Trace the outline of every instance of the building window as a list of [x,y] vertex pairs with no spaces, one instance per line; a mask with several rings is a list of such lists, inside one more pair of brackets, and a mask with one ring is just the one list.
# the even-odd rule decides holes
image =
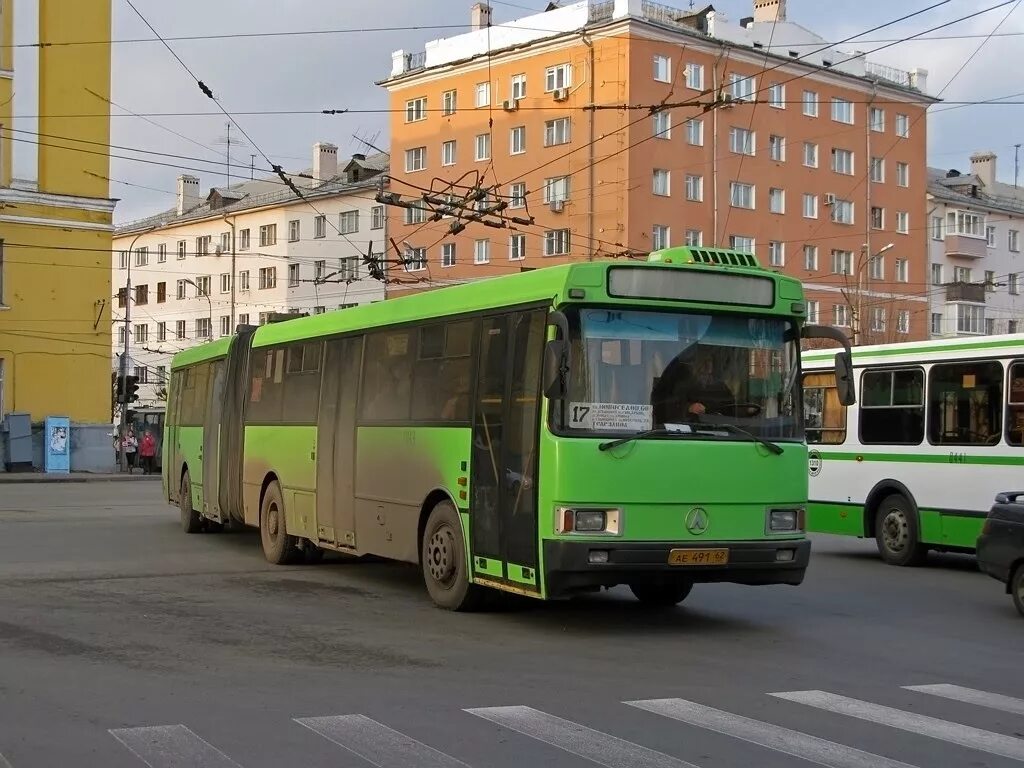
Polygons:
[[688,63],[685,71],[686,81],[686,85],[689,89],[698,90],[704,90],[704,66],[696,63]]
[[489,263],[490,259],[489,251],[490,241],[487,239],[482,239],[474,241],[474,264],[484,264]]
[[854,108],[852,103],[843,99],[833,97],[831,104],[831,112],[832,120],[834,121],[852,125],[854,122]]
[[871,313],[871,331],[876,332],[884,332],[886,328],[886,316],[885,309],[881,307],[873,307]]
[[943,318],[942,313],[931,313],[930,332],[936,335],[942,335]]
[[751,155],[755,155],[755,136],[754,132],[743,128],[733,127],[730,131],[730,147],[731,151],[738,154]]
[[[157,282],[157,295],[156,299],[157,303],[166,303],[166,282]],[[0,303],[2,303],[1,299]]]
[[490,141],[492,136],[488,133],[475,136],[475,161],[485,161],[490,159],[491,155]]
[[729,245],[730,249],[749,253],[753,254],[755,251],[755,240],[751,237],[739,235],[730,235],[729,240]]
[[703,199],[703,176],[692,174],[687,174],[685,178],[685,185],[686,199],[690,201],[701,202]]
[[371,208],[371,230],[384,229],[386,218],[384,205],[376,205]]
[[176,286],[176,296],[177,300],[184,300],[186,297],[186,283],[184,279],[178,279]]
[[243,291],[249,291],[249,270],[245,270],[238,273],[237,278],[237,282],[238,290]]
[[557,230],[550,230],[545,232],[544,251],[544,256],[568,255],[570,252],[570,231],[567,229],[559,229]]
[[167,246],[165,243],[157,244],[157,263],[166,263],[167,259]]
[[296,263],[288,265],[288,288],[294,288],[300,286],[300,265]]
[[231,250],[231,232],[225,232],[221,233],[220,240],[220,244],[219,253],[229,253]]
[[144,366],[134,366],[134,376],[138,379],[138,383],[143,384],[149,384],[148,367]]
[[987,292],[995,292],[996,287],[995,284],[995,271],[986,270],[984,273],[984,282],[985,288]]
[[167,369],[165,365],[157,365],[156,368],[156,383],[161,384],[166,384],[167,380]]
[[980,334],[984,333],[985,327],[985,306],[962,304],[956,304],[957,314],[957,332],[961,333],[976,334]]
[[521,154],[526,152],[526,126],[517,126],[510,129],[510,154]]
[[[988,225],[986,228],[986,241],[988,247],[996,247],[996,227],[992,225]],[[939,220],[941,223],[941,218]]]
[[870,127],[872,131],[879,132],[884,132],[885,128],[885,113],[883,109],[875,107],[871,107],[869,113]]
[[885,177],[885,167],[883,158],[872,157],[870,163],[870,178],[872,182],[879,183],[884,183]]
[[729,95],[735,100],[752,100],[756,88],[756,78],[753,76],[748,76],[737,73],[729,73]]
[[178,320],[175,327],[176,333],[176,338],[179,340],[185,339],[186,335],[186,324],[184,320]]
[[545,132],[544,145],[547,147],[564,144],[570,142],[570,122],[569,118],[559,118],[554,120],[550,120],[545,123]]
[[897,185],[903,187],[909,187],[909,164],[902,162],[896,162],[896,177]]
[[220,337],[231,336],[231,319],[229,315],[222,315],[220,318]]
[[178,260],[185,260],[187,253],[187,241],[183,240],[179,240],[177,243],[177,252],[176,250]]
[[421,97],[406,101],[406,121],[407,123],[425,120],[427,115],[427,101],[426,97]]
[[119,251],[119,269],[123,270],[127,270],[129,265],[129,253],[126,251]]
[[118,346],[123,347],[126,337],[126,328],[122,325],[118,327]]
[[734,207],[750,209],[755,209],[755,190],[754,185],[737,182],[730,182],[730,205]]
[[696,247],[702,246],[703,240],[701,230],[687,229],[684,236],[685,246]]
[[524,99],[527,94],[527,80],[525,74],[520,73],[512,76],[511,81],[511,99],[514,101],[518,101]]
[[897,332],[901,334],[910,334],[910,314],[909,310],[898,310],[897,315]]
[[832,273],[836,274],[853,275],[853,253],[850,251],[832,250]]
[[220,276],[220,293],[225,294],[230,293],[231,287],[231,277],[230,273],[222,273]]
[[834,223],[847,224],[853,225],[854,221],[854,203],[849,201],[841,200],[837,200],[832,204],[831,215],[831,220]]
[[807,314],[807,322],[815,324],[819,322],[820,308],[819,302],[815,300],[810,300],[806,302]]
[[196,338],[201,339],[209,339],[212,335],[212,326],[210,318],[198,318],[196,321]]
[[771,83],[768,90],[769,98],[769,105],[774,108],[785,109],[785,84]]
[[769,241],[769,265],[773,267],[783,267],[785,264],[785,248],[784,243],[777,241]]
[[509,240],[509,261],[520,261],[525,259],[526,255],[526,236],[523,234],[512,234]]
[[457,94],[456,90],[449,90],[442,93],[442,115],[450,115],[456,112],[457,108]]
[[509,191],[509,207],[519,209],[526,207],[526,199],[527,189],[525,183],[521,182],[510,185]]
[[653,130],[653,134],[655,138],[666,139],[671,139],[671,113],[667,111],[658,111],[652,116]]
[[1007,321],[1007,333],[1012,334],[1018,333],[1018,321],[1012,319]]
[[207,297],[211,295],[211,283],[212,281],[210,276],[197,276],[195,281],[197,290],[196,293],[197,297]]
[[246,251],[250,249],[250,231],[247,227],[239,232],[239,250]]
[[806,271],[817,271],[818,267],[818,247],[811,245],[804,245],[803,249],[804,257],[804,266]]
[[313,307],[313,315],[321,315],[326,313],[326,307],[322,305],[318,305]]
[[817,194],[811,193],[803,193],[803,217],[811,219],[818,219],[818,204],[819,202]]
[[319,215],[314,218],[314,238],[321,239],[326,236],[326,215]]
[[704,142],[703,121],[696,119],[691,119],[686,122],[686,139],[688,144],[694,146],[703,146]]
[[490,106],[491,96],[490,82],[476,83],[475,90],[475,106],[478,108]]
[[326,260],[316,260],[314,263],[314,281],[324,281],[326,274]]
[[1019,252],[1020,248],[1020,232],[1012,229],[1008,231],[1008,249],[1012,252]]
[[898,137],[907,138],[909,137],[910,123],[909,117],[904,114],[897,114],[895,120],[895,130]]
[[848,175],[854,175],[854,155],[852,151],[837,148],[833,148],[831,152],[832,156],[832,170],[837,173]]
[[802,101],[803,105],[803,115],[811,117],[818,117],[818,95],[816,92],[805,90],[803,93]]
[[140,285],[135,287],[135,296],[134,303],[137,305],[143,305],[148,304],[148,285]]
[[774,161],[782,162],[785,161],[785,141],[784,137],[776,135],[771,135],[769,139],[769,146],[770,158]]
[[300,238],[300,220],[290,220],[288,226],[288,242],[297,242]]
[[426,220],[426,214],[423,205],[420,201],[413,201],[410,207],[404,208],[404,222],[406,225],[424,223]]
[[138,344],[144,344],[148,342],[148,324],[136,324],[133,328],[133,340]]
[[405,170],[409,173],[424,170],[426,166],[426,147],[416,147],[405,151]]
[[339,232],[343,235],[354,234],[358,232],[359,228],[359,210],[350,210],[339,213]]
[[148,245],[143,247],[140,247],[135,250],[135,267],[143,267],[148,266]]
[[904,234],[909,234],[909,212],[900,212],[898,211],[896,215],[896,232]]
[[769,193],[769,209],[771,213],[778,214],[785,214],[785,193],[783,189],[777,188],[770,188]]
[[934,286],[941,286],[943,283],[943,265],[939,263],[932,263],[930,266],[931,284]]
[[989,335],[995,334],[995,320],[992,318],[986,318],[986,329],[985,333]]
[[840,327],[850,327],[850,309],[848,305],[841,304],[833,305],[833,325]]
[[805,167],[818,168],[818,145],[810,142],[805,142],[804,144],[803,163]]
[[1019,277],[1017,273],[1008,273],[1008,292],[1013,295],[1019,295]]
[[442,143],[441,162],[442,166],[451,166],[456,164],[456,152],[457,144],[455,140],[449,140]]
[[935,240],[943,240],[943,218],[939,216],[933,216],[932,219],[932,228],[931,226],[932,238]]
[[884,256],[872,256],[869,261],[869,270],[870,278],[874,280],[880,280],[884,279]]
[[272,224],[268,225],[262,225],[259,230],[260,240],[260,246],[263,247],[276,245],[277,239],[276,228],[276,224]]
[[895,261],[895,278],[897,282],[905,283],[909,282],[909,263],[907,259],[903,258],[897,258]]
[[652,190],[655,195],[662,196],[670,196],[670,171],[662,169],[655,169],[653,172]]
[[451,267],[456,265],[456,243],[443,243],[441,250],[441,267]]
[[259,270],[259,290],[276,288],[276,267],[266,267]]
[[558,89],[566,89],[572,86],[572,65],[567,63],[547,68],[545,74],[545,92],[549,93]]
[[883,207],[873,206],[871,208],[871,227],[879,230],[884,229],[884,211]]
[[565,202],[569,199],[570,185],[570,177],[565,176],[546,179],[544,185],[544,196],[543,203],[548,204],[554,202]]
[[972,272],[971,268],[967,267],[955,266],[953,269],[953,283],[971,283]]
[[427,269],[427,250],[424,246],[423,247],[407,248],[404,255],[404,265],[407,272],[413,272],[422,271]]
[[196,237],[196,253],[197,257],[200,257],[209,255],[212,238],[209,236]]
[[659,224],[655,224],[652,229],[652,250],[656,251],[670,247],[670,227]]
[[340,282],[349,283],[359,279],[358,271],[359,265],[359,260],[354,257],[346,257],[339,260],[338,278]]
[[671,71],[671,58],[656,54],[653,58],[653,77],[655,81],[666,83],[670,83],[672,78]]

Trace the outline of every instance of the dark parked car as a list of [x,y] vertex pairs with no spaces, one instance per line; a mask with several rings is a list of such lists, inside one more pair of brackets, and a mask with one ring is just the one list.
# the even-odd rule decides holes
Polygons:
[[1018,502],[1019,497],[1024,497],[1024,491],[999,493],[987,516],[977,543],[977,558],[981,570],[1005,584],[1019,612],[1024,616],[1024,502]]

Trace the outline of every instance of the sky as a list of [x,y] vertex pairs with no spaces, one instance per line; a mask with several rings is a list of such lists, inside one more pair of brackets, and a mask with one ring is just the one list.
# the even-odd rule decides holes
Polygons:
[[[163,37],[384,27],[392,30],[301,36],[174,41],[170,44],[189,68],[213,90],[228,111],[352,109],[370,110],[386,108],[386,92],[374,82],[389,75],[392,50],[421,51],[426,41],[465,32],[472,0],[389,0],[385,3],[323,0],[131,0]],[[111,132],[113,145],[183,155],[196,160],[168,160],[189,167],[184,169],[113,158],[111,196],[119,199],[115,218],[120,224],[173,206],[176,177],[185,171],[200,176],[201,190],[225,183],[223,160],[226,120],[222,115],[136,118],[115,106]],[[949,100],[984,100],[1024,91],[1019,69],[1006,65],[1019,57],[1024,38],[1024,2],[1016,2],[932,34],[979,36],[967,39],[905,42],[869,56],[869,60],[908,70],[921,66],[929,70],[929,92]],[[256,146],[233,146],[231,162],[247,164],[261,150],[290,171],[310,167],[313,142],[337,143],[341,157],[368,150],[353,137],[359,135],[384,148],[389,144],[386,114],[238,116],[237,120]],[[135,113],[211,112],[217,109],[161,43],[115,43],[113,55],[112,101]],[[971,152],[990,149],[999,155],[999,179],[1013,182],[1014,144],[1024,142],[1024,105],[974,106],[946,110],[938,104],[928,122],[929,165],[967,170]],[[788,0],[788,18],[834,42],[933,4],[938,0],[886,1]],[[843,46],[868,51],[892,41],[998,4],[1001,0],[954,0],[942,6]],[[153,36],[124,0],[114,0],[114,40]],[[495,24],[542,10],[547,0],[493,1]],[[715,0],[714,6],[734,20],[752,14],[752,0]],[[976,48],[1010,11],[999,32],[976,53]],[[673,0],[669,4],[686,8],[690,0]],[[114,154],[130,156],[131,152],[115,149]]]

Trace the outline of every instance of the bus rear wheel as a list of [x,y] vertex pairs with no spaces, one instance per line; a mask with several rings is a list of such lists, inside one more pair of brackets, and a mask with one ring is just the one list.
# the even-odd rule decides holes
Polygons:
[[426,587],[431,598],[438,607],[455,611],[472,611],[481,608],[484,596],[482,588],[469,582],[466,552],[457,511],[451,502],[445,501],[436,505],[430,513],[424,530],[421,548],[421,564]]
[[629,585],[630,589],[639,602],[647,606],[667,608],[677,605],[686,599],[693,587],[693,583],[674,583],[652,584],[638,583]]
[[893,494],[883,499],[876,512],[875,523],[876,542],[880,554],[884,562],[898,566],[914,566],[921,565],[927,557],[927,548],[920,542],[918,518],[907,498],[901,494]]
[[261,507],[260,522],[261,543],[266,560],[277,565],[287,564],[293,561],[298,551],[296,538],[287,533],[285,513],[282,494],[278,482],[273,482],[267,487]]
[[179,506],[183,531],[189,534],[193,534],[202,531],[203,527],[203,523],[198,511],[193,508],[190,478],[187,469],[183,474],[179,497]]

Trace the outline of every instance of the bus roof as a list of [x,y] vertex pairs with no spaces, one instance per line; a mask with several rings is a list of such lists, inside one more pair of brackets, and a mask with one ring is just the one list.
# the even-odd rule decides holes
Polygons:
[[173,370],[209,360],[214,360],[226,357],[233,337],[223,337],[223,338],[183,350],[174,356],[171,367]]
[[[864,364],[874,359],[891,361],[898,358],[916,361],[962,356],[966,357],[993,354],[1024,354],[1024,334],[1004,334],[969,337],[964,337],[874,345],[857,346],[852,349],[853,358],[856,363]],[[802,354],[802,363],[808,367],[825,367],[833,365],[837,349],[807,351]]]

